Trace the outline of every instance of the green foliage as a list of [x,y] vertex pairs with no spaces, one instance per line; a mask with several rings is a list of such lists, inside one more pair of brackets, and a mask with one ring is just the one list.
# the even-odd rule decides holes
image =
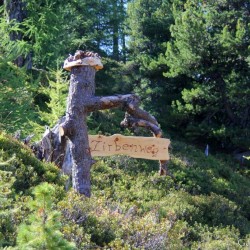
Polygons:
[[41,91],[44,94],[50,97],[50,102],[46,103],[50,112],[51,113],[45,113],[41,111],[39,114],[42,120],[46,122],[46,124],[51,125],[52,125],[52,122],[55,122],[65,114],[66,106],[66,98],[68,90],[68,79],[66,79],[65,74],[61,71],[63,70],[56,70],[58,71],[54,71],[50,72],[50,77],[48,80],[49,87],[43,87]]
[[[66,79],[59,68],[60,68],[63,61],[69,53],[73,53],[78,49],[84,49],[93,50],[104,55],[108,54],[118,59],[124,59],[125,55],[125,39],[124,28],[122,24],[125,17],[125,2],[113,1],[104,2],[82,1],[65,2],[57,1],[41,1],[25,0],[24,8],[23,10],[27,16],[21,23],[15,21],[7,22],[5,9],[6,2],[0,10],[2,17],[0,20],[0,34],[2,38],[0,48],[0,83],[1,87],[0,96],[3,101],[0,110],[0,129],[5,130],[11,133],[21,129],[26,136],[32,128],[36,130],[36,139],[39,136],[42,129],[39,125],[53,125],[57,122],[57,118],[63,114],[66,100],[65,96],[66,88]],[[123,83],[113,82],[114,76],[112,76],[114,70],[110,70],[110,72],[102,74],[102,94],[104,94],[106,85],[110,89],[111,84],[114,89],[124,89]],[[19,69],[10,62],[21,56],[26,56],[32,54],[32,69],[28,72],[24,69]],[[10,35],[16,32],[22,37],[18,40],[11,41]],[[110,64],[120,64],[114,61]],[[49,69],[48,73],[44,69]],[[39,113],[36,113],[38,107]],[[108,80],[112,81],[107,84]],[[47,106],[43,103],[47,102]]]
[[17,228],[22,221],[23,223],[30,212],[31,207],[26,205],[31,203],[31,190],[37,185],[44,181],[54,183],[55,194],[53,196],[53,202],[56,202],[64,196],[63,186],[65,181],[63,176],[61,176],[58,169],[53,164],[46,164],[41,162],[35,158],[29,148],[25,146],[3,133],[1,133],[0,136],[0,205],[1,209],[0,216],[0,247],[10,246],[14,246],[16,243]]
[[0,247],[10,244],[13,244],[14,240],[13,241],[13,236],[15,229],[15,225],[13,225],[14,215],[13,215],[15,212],[13,208],[13,200],[14,196],[12,189],[11,189],[15,179],[12,175],[12,173],[1,169],[9,165],[14,159],[14,157],[6,161],[3,161],[2,151],[1,153],[0,151],[0,205]]
[[[246,148],[249,143],[247,136],[249,132],[249,117],[248,113],[249,101],[249,67],[247,59],[249,55],[248,36],[249,38],[249,6],[245,6],[245,1],[223,1],[209,1],[189,0],[184,5],[184,9],[179,8],[178,3],[173,5],[173,11],[175,20],[175,24],[171,26],[172,41],[168,42],[166,54],[167,64],[169,68],[165,76],[170,77],[174,77],[185,76],[190,78],[189,84],[182,89],[182,97],[173,102],[173,109],[180,126],[182,125],[189,137],[201,140],[205,137],[207,139],[212,138],[212,140],[216,139],[218,143],[222,143],[227,147],[235,146]],[[224,127],[225,133],[217,136]]]
[[17,240],[17,245],[18,249],[76,249],[73,243],[69,242],[63,238],[63,234],[59,231],[61,227],[61,223],[60,222],[61,216],[58,211],[54,210],[54,206],[53,202],[55,194],[55,187],[52,185],[45,182],[35,187],[33,193],[35,197],[34,201],[30,201],[28,205],[32,213],[30,214],[26,223],[20,225],[18,229]]
[[96,73],[96,95],[108,95],[121,94],[130,93],[132,90],[130,74],[130,68],[125,64],[121,62],[119,62],[109,58],[102,58],[102,63],[103,61],[104,68]]
[[[13,22],[7,23],[1,8],[0,31],[1,38],[0,53],[0,128],[11,133],[20,128],[26,135],[32,128],[37,133],[42,130],[41,125],[53,126],[65,112],[68,78],[59,67],[68,53],[74,53],[76,49],[93,50],[111,58],[103,58],[104,69],[96,74],[96,95],[106,95],[136,92],[142,98],[143,108],[158,116],[161,124],[178,130],[179,137],[185,132],[189,137],[198,139],[201,146],[203,139],[222,142],[227,146],[234,144],[249,149],[248,135],[249,91],[249,7],[245,1],[201,1],[197,0],[179,1],[134,0],[127,5],[127,1],[40,1],[26,0],[28,17],[20,24]],[[15,247],[19,249],[101,249],[248,249],[250,241],[250,202],[249,171],[246,166],[241,166],[229,156],[217,155],[207,157],[198,149],[173,139],[170,166],[174,178],[157,175],[158,162],[133,159],[126,156],[117,156],[102,158],[91,169],[92,195],[90,199],[78,195],[70,190],[66,195],[64,189],[64,178],[53,164],[46,164],[35,159],[29,149],[5,134],[0,133],[0,247]],[[88,118],[89,133],[130,133],[120,129],[119,124],[123,117],[123,111],[109,110],[90,114]],[[33,68],[30,72],[16,67],[11,61],[32,51]],[[10,41],[9,36],[13,31],[21,32],[23,40]],[[125,16],[124,7],[128,7],[127,23],[123,23]],[[125,40],[130,47],[126,52]],[[129,37],[125,36],[125,24]],[[130,61],[126,63],[117,60],[126,61],[126,56]]]
[[6,14],[3,7],[1,7],[0,10],[1,17],[0,20],[0,31],[1,39],[0,52],[1,58],[3,54],[4,56],[5,62],[7,62],[15,60],[18,56],[22,55],[27,56],[31,49],[31,45],[26,41],[23,39],[14,41],[10,39],[10,34],[14,32],[15,33],[19,32],[18,33],[22,34],[22,28],[20,24],[14,20],[9,21],[7,22],[6,18],[7,20]]
[[128,4],[128,22],[130,30],[129,31],[131,47],[134,53],[138,53],[144,51],[144,56],[158,55],[159,51],[162,51],[161,45],[168,40],[170,34],[169,31],[169,26],[172,22],[172,15],[170,12],[170,8],[171,6],[169,2],[164,0],[160,1],[148,0],[136,0]]
[[202,227],[201,224],[197,224],[194,226],[195,230],[200,231],[202,236],[199,241],[194,244],[192,249],[197,249],[198,246],[202,249],[210,250],[215,249],[221,250],[228,249],[236,249],[234,250],[241,249],[246,249],[250,246],[247,242],[245,246],[243,245],[239,239],[240,237],[239,231],[237,229],[230,227],[221,228],[215,227],[214,228],[208,227]]
[[32,44],[33,62],[33,66],[40,68],[46,68],[56,64],[54,63],[59,59],[63,60],[63,56],[65,52],[64,45],[69,42],[69,38],[65,29],[65,10],[59,1],[44,0],[39,2],[32,0],[25,0],[28,18],[21,24],[23,28],[24,35],[31,46]]
[[[63,188],[63,182],[50,165],[42,163],[33,158],[30,151],[14,140],[1,134],[1,170],[0,174],[1,206],[0,222],[1,234],[1,246],[16,246],[20,249],[26,249],[32,245],[34,249],[49,244],[46,249],[51,249],[56,245],[61,243],[60,248],[71,249],[75,247],[69,242],[74,242],[77,249],[84,249],[88,248],[97,249],[102,247],[106,249],[197,249],[198,245],[206,249],[247,249],[250,230],[249,213],[250,202],[249,197],[250,190],[248,178],[241,175],[241,168],[226,156],[205,157],[203,152],[186,144],[179,142],[173,142],[172,159],[168,166],[175,178],[160,176],[156,173],[158,168],[157,162],[132,159],[126,156],[116,156],[99,159],[92,169],[92,198],[87,198],[70,191],[65,195]],[[29,182],[24,186],[25,179],[24,174],[15,172],[23,164],[23,173],[27,172]],[[25,166],[33,166],[35,171],[31,172]],[[55,183],[51,185],[46,182]]]
[[167,64],[164,55],[166,46],[166,42],[170,40],[170,25],[174,22],[171,8],[171,4],[169,1],[139,0],[131,1],[128,5],[128,30],[129,38],[128,45],[130,53],[130,61],[127,65],[131,76],[131,80],[133,83],[133,91],[139,95],[142,101],[142,106],[152,114],[156,116],[163,127],[170,126],[171,122],[169,118],[170,114],[172,100],[179,97],[181,88],[185,85],[186,79],[180,76],[177,80],[168,79],[163,76],[163,72],[168,70]]
[[62,70],[59,69],[55,70],[50,70],[46,75],[46,85],[40,82],[40,87],[38,91],[37,101],[37,105],[39,108],[38,114],[40,119],[35,121],[30,121],[30,123],[36,132],[35,139],[39,140],[44,132],[44,126],[53,127],[56,123],[65,113],[66,107],[66,103],[68,88],[68,80],[65,74]]
[[8,136],[1,132],[0,137],[0,149],[3,153],[2,158],[4,162],[8,160],[15,155],[15,157],[9,164],[4,167],[4,170],[11,172],[16,181],[13,184],[14,191],[18,193],[25,192],[31,187],[37,185],[41,182],[46,181],[60,184],[64,184],[64,178],[60,174],[59,169],[55,165],[48,163],[44,163],[35,158],[30,148],[26,147],[19,142]]
[[22,130],[26,134],[31,128],[29,124],[29,120],[33,120],[37,118],[36,109],[34,106],[33,96],[33,92],[37,85],[36,81],[32,82],[32,77],[26,74],[25,70],[17,67],[11,63],[9,63],[0,56],[0,95],[1,100],[0,113],[0,129],[11,133],[17,130]]
[[64,201],[59,203],[59,207],[63,212],[65,216],[64,227],[64,233],[69,237],[74,234],[74,239],[77,243],[78,248],[83,248],[87,246],[95,248],[97,245],[102,246],[108,243],[114,239],[113,222],[108,219],[105,209],[102,206],[104,201],[103,199],[95,198],[88,199],[71,192]]
[[[203,158],[203,153],[194,148],[182,143],[175,144],[173,155],[173,162],[169,166],[176,179],[158,176],[155,172],[155,166],[149,162],[143,164],[138,160],[123,156],[117,156],[109,158],[105,158],[94,166],[92,170],[92,199],[85,198],[73,193],[68,193],[67,198],[59,203],[59,208],[64,213],[63,230],[69,240],[72,234],[78,248],[91,247],[95,249],[99,247],[118,249],[196,249],[199,245],[207,249],[247,249],[247,237],[250,231],[250,225],[247,213],[246,203],[249,203],[248,195],[250,190],[248,180],[241,176],[233,166],[224,160],[218,160],[213,157]],[[203,177],[204,171],[192,177],[193,172],[204,169],[211,174]],[[182,177],[179,175],[182,168]]]
[[[14,60],[20,56],[26,56],[31,53],[32,55],[32,66],[40,68],[43,64],[47,64],[45,67],[50,65],[51,62],[56,60],[64,51],[62,51],[62,46],[63,36],[65,41],[67,37],[64,32],[60,29],[63,24],[63,13],[60,7],[56,6],[56,3],[51,1],[43,1],[38,3],[32,0],[25,0],[23,11],[27,14],[27,17],[20,23],[14,19],[7,23],[6,13],[2,10],[3,17],[0,21],[0,33],[4,35],[3,43],[1,45],[2,52],[6,55],[8,61]],[[20,34],[18,39],[10,39],[10,35],[14,32],[18,32]],[[12,15],[12,12],[7,14]],[[22,16],[22,13],[18,14]],[[16,11],[12,9],[11,11]]]

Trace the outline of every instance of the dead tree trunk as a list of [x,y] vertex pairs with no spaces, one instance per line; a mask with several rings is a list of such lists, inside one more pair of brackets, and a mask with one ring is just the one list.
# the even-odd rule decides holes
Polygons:
[[73,187],[78,193],[83,194],[88,197],[90,197],[90,169],[93,162],[90,152],[88,137],[88,131],[86,119],[87,117],[87,112],[85,102],[92,98],[94,94],[95,90],[95,68],[90,66],[81,66],[79,67],[72,67],[71,72],[70,85],[68,98],[66,116],[66,121],[61,125],[60,130],[60,136],[68,136],[70,150],[72,157],[72,177]]
[[[68,58],[65,62],[64,68],[71,71],[69,92],[67,104],[66,117],[62,118],[52,130],[47,130],[43,138],[38,146],[45,160],[54,162],[59,166],[63,168],[70,166],[72,170],[72,177],[73,187],[75,191],[90,198],[90,168],[94,161],[91,157],[88,136],[88,132],[86,120],[88,113],[99,110],[114,108],[121,108],[127,112],[124,120],[120,125],[128,127],[144,127],[150,130],[155,137],[162,138],[162,132],[156,119],[147,112],[139,108],[139,98],[133,94],[102,97],[94,96],[95,92],[95,71],[103,67],[98,55],[90,52],[77,51],[75,55]],[[165,175],[169,174],[167,167],[167,161],[160,161],[160,175]]]

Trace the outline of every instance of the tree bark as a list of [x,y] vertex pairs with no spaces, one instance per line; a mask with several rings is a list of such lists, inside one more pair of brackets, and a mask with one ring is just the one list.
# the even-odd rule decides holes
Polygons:
[[93,97],[95,90],[95,74],[96,70],[90,66],[82,66],[78,67],[73,67],[71,70],[71,74],[69,91],[66,114],[66,118],[65,122],[61,125],[60,130],[60,134],[63,136],[67,136],[69,140],[69,146],[72,158],[72,177],[73,187],[75,191],[88,197],[90,197],[91,192],[90,189],[90,169],[93,162],[90,152],[88,137],[88,131],[86,118],[88,112],[86,111],[85,102],[86,102]]

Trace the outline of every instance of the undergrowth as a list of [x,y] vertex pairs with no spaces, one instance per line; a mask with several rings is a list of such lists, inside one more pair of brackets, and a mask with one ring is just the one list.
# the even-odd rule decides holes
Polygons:
[[124,156],[116,156],[104,158],[97,158],[97,162],[92,168],[92,195],[90,199],[78,195],[71,190],[67,192],[64,191],[65,178],[53,164],[46,164],[34,158],[31,151],[20,143],[1,133],[0,138],[0,197],[1,201],[0,226],[0,247],[15,248],[17,236],[24,223],[35,229],[32,225],[30,214],[31,212],[36,214],[36,210],[30,208],[29,204],[40,197],[34,197],[32,192],[35,188],[45,182],[53,186],[54,193],[52,202],[53,212],[57,211],[61,222],[56,227],[62,234],[65,241],[73,242],[70,246],[74,245],[79,249],[167,249],[171,250],[188,249],[250,249],[250,225],[249,218],[250,202],[249,198],[250,192],[249,176],[245,174],[244,167],[225,156],[211,156],[207,157],[198,149],[181,142],[174,142],[172,146],[169,168],[174,177],[158,176],[158,162],[134,159]]

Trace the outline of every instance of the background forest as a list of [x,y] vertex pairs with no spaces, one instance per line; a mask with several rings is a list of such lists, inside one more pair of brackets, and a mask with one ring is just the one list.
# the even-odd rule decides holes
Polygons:
[[[8,249],[244,249],[250,248],[250,202],[249,161],[240,154],[250,149],[250,2],[241,0],[93,0],[73,0],[69,1],[47,0],[1,0],[0,5],[0,103],[0,214],[0,247]],[[63,61],[78,49],[94,51],[100,54],[105,68],[96,74],[96,95],[105,95],[135,93],[141,98],[142,107],[156,117],[165,133],[165,137],[172,140],[171,160],[168,166],[174,177],[160,177],[157,173],[157,162],[136,160],[123,156],[100,158],[92,170],[92,197],[88,199],[64,189],[66,179],[54,165],[41,162],[34,158],[28,148],[11,137],[20,130],[21,139],[34,133],[33,141],[40,139],[47,125],[53,127],[66,110],[66,100],[70,75],[62,69]],[[92,113],[87,123],[91,134],[101,133],[106,134],[120,133],[140,135],[146,132],[141,130],[127,131],[118,126],[124,113],[118,109]],[[209,157],[204,156],[205,145],[209,145]],[[232,154],[241,156],[239,161],[233,158]]]

